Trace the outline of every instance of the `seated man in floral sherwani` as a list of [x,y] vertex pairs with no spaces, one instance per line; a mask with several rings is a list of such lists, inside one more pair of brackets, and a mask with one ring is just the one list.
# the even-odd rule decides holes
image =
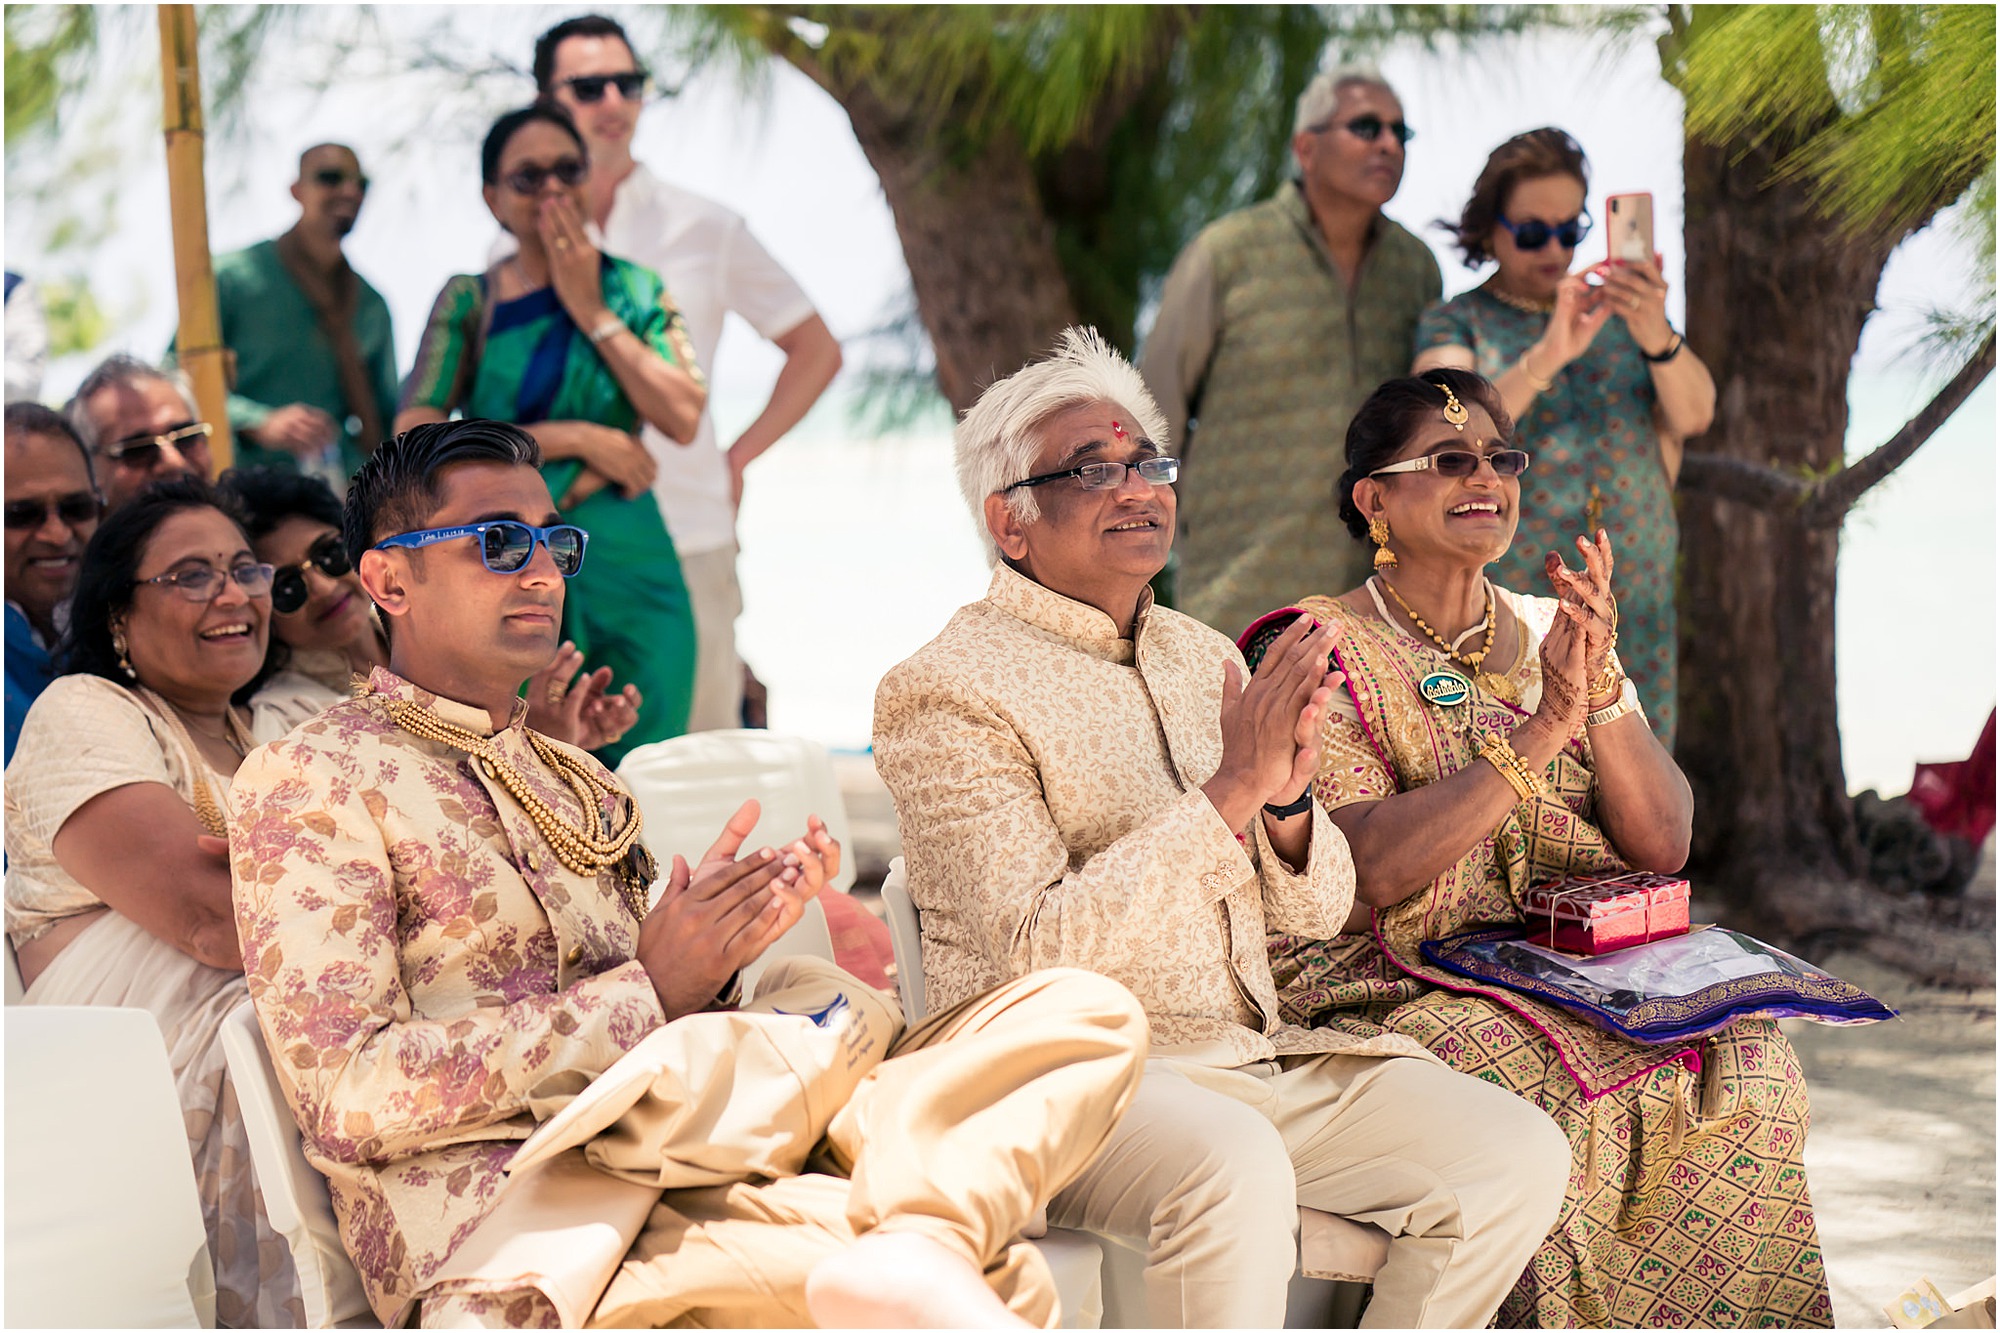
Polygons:
[[1563,1136],[1545,1113],[1503,1090],[1449,1070],[1403,1036],[1306,1030],[1282,1021],[1265,949],[1266,931],[1338,934],[1353,905],[1353,868],[1343,835],[1311,801],[1329,638],[1302,617],[1246,683],[1242,657],[1222,634],[1152,602],[1148,582],[1164,566],[1175,531],[1177,463],[1160,452],[1165,422],[1136,372],[1091,331],[1069,330],[1053,355],[989,387],[956,430],[957,475],[996,569],[985,599],[959,610],[940,636],[886,676],[876,697],[875,754],[898,810],[911,894],[921,914],[927,991],[941,1005],[1050,965],[1093,969],[1127,984],[1146,1007],[1155,1039],[1142,1089],[1105,1150],[1050,1206],[1051,1223],[1130,1236],[1148,1248],[1147,1295],[1154,1324],[1194,1327],[1282,1325],[1300,1204],[1380,1226],[1393,1237],[1364,1321],[1370,1327],[1483,1327],[1558,1214],[1570,1156]]
[[[589,755],[526,730],[519,690],[557,651],[565,582],[584,558],[583,534],[558,522],[530,436],[502,423],[463,421],[416,428],[383,445],[354,479],[343,518],[349,555],[390,628],[390,661],[356,695],[246,758],[236,777],[230,844],[249,991],[311,1160],[329,1179],[343,1237],[384,1323],[467,1324],[1000,1324],[1056,1317],[1049,1269],[1018,1231],[1099,1150],[1136,1086],[1148,1035],[1131,995],[1094,974],[1056,970],[995,989],[904,1034],[892,1000],[816,960],[780,959],[740,1010],[734,977],[794,921],[836,867],[840,850],[818,820],[790,846],[737,855],[758,814],[749,801],[692,871],[678,856],[649,910],[653,873],[629,793]],[[600,1117],[552,1159],[521,1142],[628,1087],[635,1062],[656,1056],[641,1080],[651,1121]],[[785,1044],[829,1032],[823,1082],[804,1084]]]

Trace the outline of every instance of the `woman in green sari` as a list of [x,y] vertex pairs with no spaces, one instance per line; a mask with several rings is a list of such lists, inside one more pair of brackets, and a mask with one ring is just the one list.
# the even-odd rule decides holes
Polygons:
[[1774,1021],[1741,1018],[1721,1033],[1676,1045],[1638,1045],[1531,998],[1447,973],[1424,960],[1419,945],[1485,924],[1522,922],[1528,887],[1570,873],[1622,869],[1674,872],[1687,858],[1694,812],[1687,782],[1654,734],[1616,652],[1612,541],[1602,528],[1569,547],[1584,568],[1568,569],[1559,552],[1535,551],[1556,596],[1530,597],[1493,585],[1485,571],[1513,545],[1528,465],[1499,392],[1468,370],[1436,369],[1378,387],[1351,422],[1338,504],[1351,532],[1378,545],[1375,576],[1338,596],[1315,596],[1258,620],[1241,641],[1250,664],[1300,613],[1336,627],[1315,797],[1347,838],[1355,868],[1357,908],[1344,933],[1326,941],[1274,935],[1268,942],[1285,1018],[1303,1024],[1412,1037],[1456,1070],[1500,1084],[1548,1111],[1572,1143],[1572,1172],[1562,1214],[1498,1313],[1506,1327],[1830,1326],[1832,1313],[1803,1162],[1808,1109],[1802,1071]]
[[397,431],[462,414],[520,424],[536,437],[546,460],[543,471],[562,518],[590,533],[589,558],[568,589],[565,629],[593,666],[610,666],[614,680],[636,684],[643,698],[637,725],[598,755],[611,766],[635,746],[678,735],[685,729],[693,688],[696,638],[691,604],[674,547],[650,487],[657,467],[635,434],[642,418],[682,445],[693,439],[707,391],[682,323],[656,273],[597,251],[584,229],[588,151],[566,111],[540,102],[499,118],[481,148],[484,197],[496,220],[518,240],[518,252],[481,274],[454,276],[435,302],[395,424]]

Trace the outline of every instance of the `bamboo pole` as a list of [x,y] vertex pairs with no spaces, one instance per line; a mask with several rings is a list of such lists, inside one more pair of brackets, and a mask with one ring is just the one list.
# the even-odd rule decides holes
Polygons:
[[162,4],[157,6],[161,48],[164,120],[173,245],[179,313],[176,357],[192,378],[198,408],[211,427],[212,464],[218,473],[233,462],[233,441],[228,422],[226,353],[221,341],[218,307],[207,228],[204,171],[204,125],[199,82],[196,15],[192,4]]

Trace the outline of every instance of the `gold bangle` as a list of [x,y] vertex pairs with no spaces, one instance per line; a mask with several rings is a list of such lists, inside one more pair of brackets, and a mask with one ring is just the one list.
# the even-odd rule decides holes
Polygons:
[[1490,734],[1479,752],[1479,756],[1494,767],[1515,791],[1520,802],[1532,799],[1536,794],[1536,786],[1525,763],[1507,740],[1497,732]]
[[1539,393],[1549,392],[1553,387],[1554,383],[1552,378],[1544,379],[1536,375],[1528,363],[1528,352],[1523,352],[1516,362],[1517,366],[1530,385]]
[[1606,664],[1589,683],[1586,693],[1586,702],[1606,696],[1616,690],[1625,677],[1616,660],[1607,656]]

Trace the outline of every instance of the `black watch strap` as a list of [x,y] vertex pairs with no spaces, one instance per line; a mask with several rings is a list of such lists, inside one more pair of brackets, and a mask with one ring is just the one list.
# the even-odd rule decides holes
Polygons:
[[1281,806],[1267,803],[1262,806],[1264,812],[1280,819],[1292,817],[1306,812],[1312,806],[1313,794],[1310,784],[1295,800]]

